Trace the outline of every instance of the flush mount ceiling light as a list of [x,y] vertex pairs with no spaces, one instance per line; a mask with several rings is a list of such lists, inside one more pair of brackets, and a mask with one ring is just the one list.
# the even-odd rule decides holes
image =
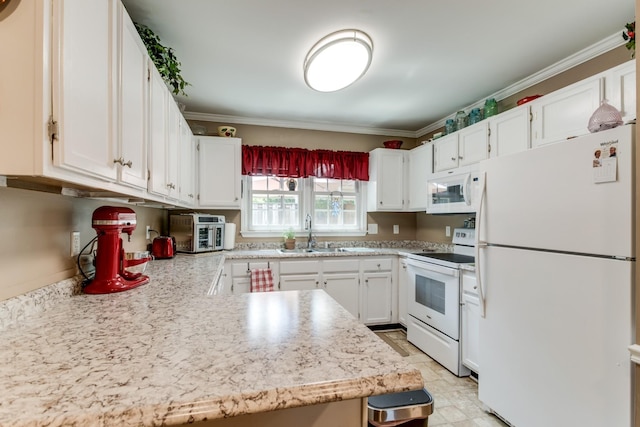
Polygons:
[[359,30],[350,29],[335,32],[323,38],[310,49],[304,61],[304,79],[308,86],[315,90],[322,92],[333,92],[344,88],[352,84],[363,76],[369,67],[372,59],[373,44],[371,38],[365,33]]

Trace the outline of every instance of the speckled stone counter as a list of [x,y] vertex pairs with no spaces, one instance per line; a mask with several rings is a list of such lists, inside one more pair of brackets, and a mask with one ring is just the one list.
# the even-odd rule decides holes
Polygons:
[[0,426],[115,425],[171,425],[363,397],[423,387],[422,376],[395,352],[321,290],[216,296],[205,296],[218,277],[224,254],[193,255],[180,255],[173,259],[153,261],[147,270],[152,282],[133,290],[109,295],[74,295],[60,300],[54,307],[11,323],[0,331],[0,391]]

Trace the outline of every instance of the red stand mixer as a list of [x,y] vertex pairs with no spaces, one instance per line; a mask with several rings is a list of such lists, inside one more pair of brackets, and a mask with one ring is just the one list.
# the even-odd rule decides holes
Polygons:
[[126,271],[127,267],[141,264],[149,261],[151,257],[136,259],[125,259],[125,252],[123,248],[121,233],[126,233],[129,239],[136,226],[136,215],[133,209],[122,207],[101,206],[94,211],[92,217],[92,226],[97,232],[97,239],[98,245],[95,260],[95,276],[83,290],[87,294],[101,294],[118,292],[131,289],[149,282],[149,277],[140,273],[133,273]]

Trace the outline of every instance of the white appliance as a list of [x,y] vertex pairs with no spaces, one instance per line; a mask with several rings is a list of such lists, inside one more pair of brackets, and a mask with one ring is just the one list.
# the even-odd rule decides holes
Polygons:
[[479,192],[479,173],[477,165],[462,167],[452,170],[437,173],[431,176],[427,182],[427,207],[426,212],[429,214],[464,213],[476,212]]
[[475,229],[455,229],[453,239],[454,253],[423,252],[407,254],[407,267],[409,278],[407,292],[408,296],[407,339],[454,374],[460,376],[467,376],[471,373],[462,363],[460,338],[461,268],[462,264],[473,264],[474,258]]
[[[628,427],[632,425],[632,372],[628,346],[634,342],[635,200],[635,126],[629,125],[481,162],[482,196],[476,220],[477,242],[476,271],[484,311],[480,320],[480,358],[479,399],[502,419],[519,427],[559,426]],[[608,155],[615,146],[616,157]]]

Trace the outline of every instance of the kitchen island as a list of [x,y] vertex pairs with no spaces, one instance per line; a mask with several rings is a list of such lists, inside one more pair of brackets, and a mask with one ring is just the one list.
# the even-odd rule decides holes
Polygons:
[[304,425],[318,425],[332,419],[352,419],[351,425],[366,425],[365,405],[367,396],[421,388],[423,384],[420,372],[412,367],[322,290],[207,296],[207,292],[219,277],[223,255],[209,254],[153,261],[147,270],[151,283],[129,291],[108,295],[76,295],[62,300],[53,308],[10,325],[0,331],[0,391],[0,426],[99,425],[176,425],[207,420],[206,425],[256,425],[258,416],[267,425],[284,425],[282,420],[305,419]]

